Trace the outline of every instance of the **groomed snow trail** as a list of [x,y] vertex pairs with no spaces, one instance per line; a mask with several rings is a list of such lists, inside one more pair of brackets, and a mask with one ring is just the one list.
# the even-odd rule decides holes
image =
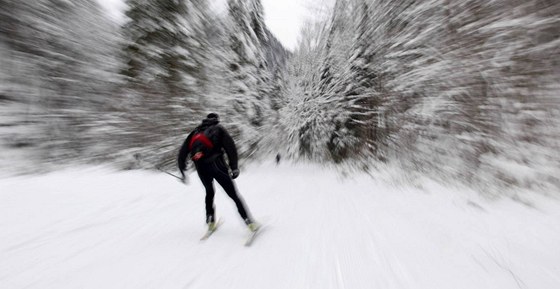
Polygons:
[[350,179],[318,166],[281,164],[252,166],[243,170],[237,181],[238,188],[256,219],[268,227],[250,248],[242,246],[247,233],[232,202],[217,185],[216,211],[226,222],[207,242],[198,241],[204,232],[204,195],[202,186],[194,174],[190,174],[190,184],[185,186],[165,174],[145,171],[113,172],[107,170],[79,169],[38,176],[0,179],[0,289],[21,288],[101,288],[294,289],[426,288],[473,289],[527,288],[544,289],[560,288],[560,202],[535,195],[531,196],[533,207],[507,199],[488,202],[472,192],[459,192],[425,181],[420,188],[390,186],[365,175],[358,175]]

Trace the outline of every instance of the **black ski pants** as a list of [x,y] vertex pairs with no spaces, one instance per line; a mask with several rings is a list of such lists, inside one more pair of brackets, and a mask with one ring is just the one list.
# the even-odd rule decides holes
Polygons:
[[244,201],[237,192],[236,188],[231,178],[227,167],[223,158],[220,157],[215,160],[207,163],[201,162],[196,163],[197,172],[206,190],[205,204],[206,210],[206,223],[210,220],[216,221],[215,214],[214,198],[215,194],[213,180],[215,179],[225,191],[230,198],[234,201],[240,215],[245,222],[251,221],[250,220]]

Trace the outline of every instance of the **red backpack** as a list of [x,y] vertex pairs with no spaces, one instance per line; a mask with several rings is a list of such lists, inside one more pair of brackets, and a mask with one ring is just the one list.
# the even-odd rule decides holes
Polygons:
[[189,143],[189,149],[191,153],[191,159],[194,161],[198,161],[209,155],[211,150],[213,149],[214,145],[209,136],[209,134],[211,127],[204,130],[195,132],[192,137]]

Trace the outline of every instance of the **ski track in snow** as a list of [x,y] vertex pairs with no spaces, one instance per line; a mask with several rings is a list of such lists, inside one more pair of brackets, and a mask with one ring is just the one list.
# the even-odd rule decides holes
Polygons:
[[150,172],[112,172],[108,170],[83,170],[58,172],[40,176],[0,179],[0,288],[244,288],[323,288],[327,289],[392,288],[467,288],[471,289],[522,288],[551,289],[560,287],[560,205],[558,201],[532,195],[534,209],[510,200],[488,201],[471,192],[448,189],[426,180],[422,189],[404,186],[394,187],[361,174],[347,180],[320,166],[283,164],[251,166],[243,171],[236,184],[256,219],[266,225],[266,229],[249,248],[242,246],[248,234],[232,202],[217,185],[216,211],[226,222],[204,243],[199,240],[204,233],[204,191],[195,174],[190,173],[190,185],[184,186],[165,174]]

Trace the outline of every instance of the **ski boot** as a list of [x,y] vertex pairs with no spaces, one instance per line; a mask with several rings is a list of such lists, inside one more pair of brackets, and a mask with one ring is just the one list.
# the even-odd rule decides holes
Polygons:
[[259,224],[255,222],[250,219],[245,219],[245,222],[248,228],[251,232],[255,232],[259,230],[260,226]]

